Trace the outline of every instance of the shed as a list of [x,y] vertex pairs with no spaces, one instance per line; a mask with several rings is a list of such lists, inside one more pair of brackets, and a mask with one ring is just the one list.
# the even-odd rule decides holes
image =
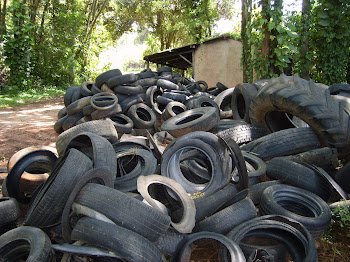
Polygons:
[[224,84],[228,87],[232,87],[239,83],[243,83],[243,73],[240,66],[242,49],[242,45],[240,41],[236,40],[229,36],[221,36],[205,41],[200,44],[192,44],[178,48],[168,50],[143,57],[145,61],[150,62],[183,70],[192,67],[193,77],[196,80],[203,80],[207,82],[210,87],[215,86],[218,81]]

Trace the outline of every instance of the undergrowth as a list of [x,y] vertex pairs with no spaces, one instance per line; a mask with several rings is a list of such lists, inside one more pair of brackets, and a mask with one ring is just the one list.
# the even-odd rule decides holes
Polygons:
[[20,92],[9,89],[6,90],[6,92],[2,91],[0,93],[0,109],[2,109],[18,105],[22,105],[30,103],[34,101],[43,100],[41,99],[56,97],[56,96],[65,94],[66,90],[65,88],[60,87],[56,87],[50,86],[52,87],[39,87]]

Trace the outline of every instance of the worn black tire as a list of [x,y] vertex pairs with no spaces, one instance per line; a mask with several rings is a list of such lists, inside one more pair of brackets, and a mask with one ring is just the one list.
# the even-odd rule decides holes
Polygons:
[[90,104],[94,109],[99,110],[108,110],[114,107],[118,104],[118,97],[113,93],[106,92],[103,92],[96,94],[91,97]]
[[135,95],[131,96],[128,96],[128,98],[124,99],[120,104],[122,110],[121,113],[125,114],[131,106],[138,103],[142,103],[143,101],[143,100],[140,95]]
[[115,114],[108,117],[113,121],[113,125],[114,125],[116,129],[118,134],[130,133],[134,126],[134,124],[132,120],[127,116],[123,114]]
[[0,236],[0,255],[1,261],[22,261],[35,262],[33,261],[42,262],[51,262],[56,261],[54,253],[51,248],[51,242],[48,236],[41,230],[37,228],[25,226],[23,226],[11,230]]
[[347,164],[340,169],[335,173],[335,181],[344,189],[346,193],[350,193],[350,162],[347,163]]
[[228,118],[232,118],[233,115],[232,110],[232,105],[231,103],[232,97],[235,87],[227,89],[226,90],[217,95],[214,99],[214,100],[217,104],[220,110],[220,118],[223,119]]
[[158,237],[166,232],[170,224],[170,217],[146,204],[130,196],[115,189],[96,184],[87,184],[80,192],[75,201],[77,203],[90,208],[105,215],[115,223],[142,235],[152,241],[155,241]]
[[233,119],[238,120],[243,120],[248,123],[251,123],[249,113],[249,109],[251,102],[256,94],[257,93],[257,89],[255,85],[247,83],[242,83],[244,84],[238,84],[235,88],[232,94],[231,105]]
[[86,106],[90,104],[91,97],[89,95],[88,97],[84,97],[73,102],[68,106],[67,107],[66,111],[68,116],[70,116],[81,110]]
[[129,261],[135,261],[160,262],[165,261],[165,259],[157,247],[147,239],[136,233],[123,227],[88,217],[82,217],[77,223],[72,232],[72,239],[76,240],[80,240],[84,242],[103,247],[119,255]]
[[217,133],[216,134],[216,135],[221,137],[222,138],[226,141],[229,139],[233,139],[237,144],[241,146],[242,145],[248,143],[264,136],[268,133],[266,128],[264,126],[260,126],[251,124],[245,124],[241,125],[238,125],[234,127],[223,130]]
[[246,221],[254,218],[257,216],[257,212],[255,208],[254,204],[250,198],[245,198],[227,207],[212,215],[197,223],[194,229],[195,232],[206,231],[214,232],[219,233],[225,235],[236,226]]
[[240,120],[235,120],[221,119],[218,123],[214,128],[210,130],[210,132],[215,133],[217,133],[224,130],[235,127],[239,125],[246,125],[248,124],[244,121]]
[[133,105],[128,109],[127,114],[132,121],[133,121],[134,125],[135,128],[144,129],[148,129],[153,127],[155,123],[156,119],[155,113],[146,105],[142,103],[138,103]]
[[288,119],[286,113],[299,118],[309,125],[314,131],[320,139],[322,145],[327,146],[341,148],[350,145],[350,112],[347,112],[341,104],[330,96],[329,90],[323,88],[316,84],[312,80],[308,81],[301,79],[298,75],[294,75],[291,79],[282,74],[280,77],[270,81],[267,85],[260,89],[250,107],[250,116],[253,123],[264,125],[272,132],[287,128],[293,127],[293,123]]
[[123,85],[119,85],[113,89],[115,93],[127,95],[133,95],[140,94],[144,92],[144,88],[140,85],[127,85],[129,86]]
[[122,108],[121,108],[120,104],[116,104],[115,106],[107,110],[95,110],[95,111],[91,113],[91,117],[93,120],[97,120],[101,119],[106,118],[112,115],[121,113],[122,112]]
[[107,80],[105,83],[108,87],[112,89],[116,87],[121,85],[128,84],[132,83],[138,80],[139,78],[140,77],[136,74],[134,74],[130,73],[132,74],[127,74],[116,76]]
[[64,148],[64,153],[68,152],[72,147],[80,151],[90,158],[93,162],[93,168],[104,168],[108,170],[112,174],[116,174],[117,164],[115,160],[115,154],[114,149],[110,142],[105,138],[97,134],[89,132],[82,132],[73,137],[68,143],[65,149]]
[[82,83],[80,87],[80,92],[83,97],[92,96],[93,94],[91,90],[93,85],[95,85],[95,83],[91,81],[86,81],[82,82]]
[[[255,155],[247,152],[242,152],[245,160],[248,173],[249,185],[260,183],[261,179],[259,178],[262,176],[266,173],[267,166],[265,162],[261,159]],[[250,167],[251,169],[248,168]]]
[[75,126],[78,121],[79,120],[83,117],[84,117],[82,110],[80,110],[71,115],[66,117],[62,125],[62,129],[65,131]]
[[274,157],[295,154],[318,148],[322,147],[318,138],[311,128],[307,127],[302,127],[300,128],[293,128],[279,131],[262,137],[242,146],[241,148],[242,150],[255,153],[257,156],[264,160],[270,159]]
[[188,110],[201,107],[214,107],[217,111],[218,116],[220,114],[220,110],[216,102],[210,97],[203,95],[199,95],[201,96],[194,96],[186,101],[186,109]]
[[82,109],[84,116],[91,116],[91,113],[95,111],[96,109],[91,106],[92,105],[88,105],[86,106]]
[[96,86],[94,84],[91,88],[91,91],[93,95],[97,94],[102,92],[102,90]]
[[1,192],[3,197],[9,197],[9,196],[6,185],[7,177],[5,177],[2,183],[1,188]]
[[85,116],[83,117],[79,120],[76,122],[76,126],[77,125],[91,121],[92,121],[92,120],[91,116]]
[[[12,165],[11,163],[9,166],[10,170],[7,177],[6,181],[6,186],[9,196],[16,198],[19,202],[25,204],[29,202],[30,198],[23,193],[20,189],[20,183],[21,177],[26,170],[35,173],[40,173],[51,172],[53,169],[57,158],[56,154],[49,150],[41,149],[37,149],[39,150],[34,150],[24,155],[17,161]],[[30,170],[31,167],[34,167],[34,169]]]
[[216,85],[217,88],[222,92],[226,90],[227,88],[228,90],[228,87],[220,82],[217,82]]
[[53,127],[56,133],[61,134],[63,131],[64,133],[63,126],[62,128],[64,121],[69,117],[66,115],[56,121]]
[[67,115],[67,109],[68,108],[64,107],[58,112],[57,117],[58,120]]
[[82,99],[82,96],[80,92],[80,85],[79,88],[75,89],[71,97],[71,101],[70,103],[76,102],[75,101],[80,99],[81,97]]
[[135,85],[140,85],[147,88],[153,86],[155,86],[157,82],[158,78],[153,76],[153,77],[151,76],[147,78],[143,78],[141,74],[140,75],[140,79],[133,83]]
[[150,107],[151,107],[155,104],[157,96],[159,96],[163,94],[163,93],[162,89],[161,89],[156,86],[150,86],[146,91],[145,99],[145,103]]
[[181,113],[185,112],[185,105],[179,102],[172,102],[168,104],[167,105],[162,113],[162,120],[166,121],[167,120],[174,116],[175,116]]
[[157,72],[159,75],[164,72],[172,72],[172,68],[171,67],[163,66],[164,67],[159,67],[157,70]]
[[62,215],[61,221],[62,233],[64,239],[67,243],[71,242],[71,236],[72,228],[70,223],[71,217],[72,206],[77,196],[81,190],[86,184],[91,183],[96,183],[101,184],[108,187],[113,188],[115,178],[115,174],[111,173],[107,170],[103,168],[94,168],[83,174],[77,182],[68,199],[63,210]]
[[19,218],[21,213],[19,205],[16,199],[15,198],[7,197],[1,197],[0,200],[0,227],[1,227],[9,223],[11,223],[15,221]]
[[147,68],[143,70],[139,73],[140,78],[143,79],[147,78],[151,78],[155,76],[155,72],[154,72],[149,68]]
[[80,90],[80,86],[74,85],[70,87],[66,90],[66,92],[64,96],[64,105],[67,107],[70,103],[71,105],[72,100],[72,96],[74,92],[78,89]]
[[165,92],[161,95],[164,97],[171,99],[175,101],[177,101],[181,103],[185,103],[185,102],[187,99],[187,95],[182,93],[172,92]]
[[[115,145],[115,158],[117,163],[118,169],[116,173],[116,177],[115,181],[114,188],[122,192],[131,192],[137,190],[137,180],[139,176],[147,176],[155,173],[157,166],[157,160],[154,156],[152,152],[148,150],[127,145]],[[130,167],[133,169],[129,171]]]
[[40,228],[49,227],[60,222],[60,218],[67,200],[76,183],[83,174],[92,168],[92,162],[89,158],[79,151],[73,148],[72,148],[59,159],[56,164],[53,171],[49,177],[35,197],[31,205],[24,222],[25,225],[35,226]]
[[[226,247],[224,251],[228,251],[230,255],[231,261],[240,262],[245,262],[246,260],[242,251],[238,244],[233,241],[225,236],[221,234],[210,232],[203,231],[186,236],[179,244],[174,254],[171,259],[171,262],[188,261],[188,257],[190,256],[191,247],[194,242],[201,239],[213,239],[217,241],[222,243]],[[227,260],[219,260],[222,261],[229,261]]]
[[301,164],[305,164],[303,163],[314,165],[321,168],[329,170],[333,170],[339,166],[338,153],[336,149],[334,148],[323,147],[323,148],[316,149],[297,154],[295,155],[285,156],[282,158]]
[[118,69],[114,69],[107,71],[103,73],[96,77],[95,83],[96,87],[100,88],[105,82],[111,78],[122,75],[121,71]]
[[282,184],[280,180],[271,180],[273,181],[268,181],[255,184],[250,186],[249,189],[248,196],[253,202],[256,205],[260,204],[261,197],[263,192],[267,187],[278,184]]
[[211,195],[197,198],[194,199],[195,204],[196,208],[196,222],[203,220],[206,217],[211,215],[218,210],[219,210],[222,205],[226,202],[231,199],[236,195],[238,191],[236,187],[231,183],[230,183],[226,185],[226,186],[212,194]]
[[331,190],[330,186],[328,182],[311,169],[298,163],[279,157],[273,159],[268,163],[267,170],[267,174],[270,178],[277,179],[284,183],[307,190],[317,195],[326,201],[330,196]]
[[[318,261],[317,249],[313,238],[309,231],[300,223],[287,217],[272,215],[265,216],[261,216],[243,223],[234,228],[226,235],[235,242],[239,244],[245,237],[252,236],[275,239],[279,242],[283,243],[288,250],[293,260],[293,261],[314,262]],[[220,258],[227,258],[227,252],[225,251],[220,254]]]
[[70,129],[69,130],[64,132],[57,137],[56,142],[56,148],[59,155],[62,155],[67,145],[72,139],[74,137],[78,134],[82,132],[92,132],[104,137],[112,143],[112,144],[118,141],[118,136],[113,124],[112,121],[108,120],[94,120],[96,121],[92,121],[85,123],[81,124]]
[[218,112],[216,108],[212,107],[205,108],[201,107],[199,108],[191,109],[177,115],[169,119],[162,124],[161,129],[164,131],[168,131],[172,136],[179,137],[191,132],[198,131],[207,131],[211,129],[218,123],[219,119]]
[[326,202],[316,195],[306,190],[287,185],[279,184],[281,185],[274,185],[269,187],[264,190],[260,203],[260,211],[263,215],[274,214],[289,217],[303,224],[310,232],[315,239],[319,238],[328,228],[330,224],[332,215],[329,207]]
[[164,234],[157,239],[154,243],[160,250],[163,254],[170,256],[172,256],[175,252],[177,247],[181,241],[186,235],[187,234],[180,233],[173,228],[171,226]]
[[[162,156],[161,173],[164,176],[170,177],[181,184],[187,192],[191,194],[192,198],[195,198],[199,196],[209,196],[227,185],[231,178],[231,168],[227,150],[229,150],[219,142],[219,138],[210,133],[202,132],[191,132],[168,145]],[[179,167],[181,157],[192,150],[203,153],[205,154],[210,166],[212,175],[207,183],[197,184],[186,178]]]
[[158,96],[156,99],[157,104],[165,106],[170,103],[173,102],[174,102],[174,100],[169,98],[167,98],[163,96]]
[[179,86],[171,81],[170,81],[166,79],[158,79],[157,84],[158,87],[161,88],[165,89],[166,90],[178,90],[179,88]]
[[331,95],[336,95],[340,93],[341,92],[346,92],[350,93],[350,84],[334,84],[330,86],[329,85],[328,89]]

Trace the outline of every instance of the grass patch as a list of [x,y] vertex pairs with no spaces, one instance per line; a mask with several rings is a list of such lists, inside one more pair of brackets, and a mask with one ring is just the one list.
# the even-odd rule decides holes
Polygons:
[[14,106],[27,104],[34,101],[42,100],[46,98],[50,98],[55,97],[59,95],[65,94],[66,90],[65,88],[57,87],[39,87],[37,88],[29,89],[25,91],[19,92],[14,92],[10,90],[8,92],[4,93],[0,93],[0,109],[3,109]]

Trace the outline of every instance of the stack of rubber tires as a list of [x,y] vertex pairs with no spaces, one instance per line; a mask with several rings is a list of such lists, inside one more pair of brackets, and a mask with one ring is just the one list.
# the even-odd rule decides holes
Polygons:
[[[138,74],[123,74],[117,69],[105,72],[91,82],[69,88],[64,98],[65,106],[60,112],[54,129],[60,134],[56,141],[56,148],[42,147],[30,147],[19,151],[8,162],[8,175],[1,186],[4,197],[0,199],[0,259],[6,261],[179,261],[190,261],[193,246],[216,250],[219,261],[318,261],[318,255],[315,243],[330,226],[333,209],[349,205],[350,181],[347,175],[349,171],[350,128],[348,90],[346,86],[329,87],[302,79],[298,76],[289,77],[284,75],[267,81],[240,84],[230,89],[219,83],[210,89],[205,82],[180,77],[167,67],[162,67],[156,72],[146,70]],[[196,254],[203,259],[209,258]]]

